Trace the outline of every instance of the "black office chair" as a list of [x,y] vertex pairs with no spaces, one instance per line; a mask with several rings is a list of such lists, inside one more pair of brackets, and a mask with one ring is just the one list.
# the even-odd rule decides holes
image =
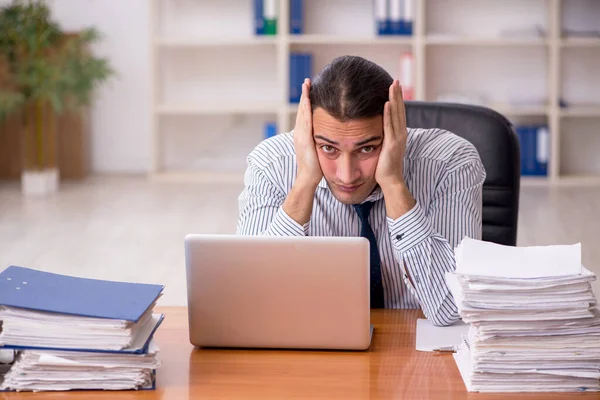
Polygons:
[[515,246],[517,239],[517,230],[520,183],[520,148],[517,136],[510,121],[500,114],[488,108],[470,105],[412,101],[406,101],[407,126],[413,128],[440,128],[448,130],[470,141],[479,153],[487,174],[483,187],[483,240],[500,244]]

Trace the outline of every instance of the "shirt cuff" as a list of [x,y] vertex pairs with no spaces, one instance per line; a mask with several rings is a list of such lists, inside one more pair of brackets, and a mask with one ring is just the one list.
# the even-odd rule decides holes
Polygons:
[[432,235],[433,231],[432,225],[417,201],[413,208],[408,212],[395,220],[387,216],[388,226],[393,246],[398,252],[403,253],[418,245],[424,240]]
[[308,231],[309,223],[302,225],[298,223],[293,219],[284,211],[283,207],[280,207],[274,218],[270,224],[269,231],[272,236],[308,236]]

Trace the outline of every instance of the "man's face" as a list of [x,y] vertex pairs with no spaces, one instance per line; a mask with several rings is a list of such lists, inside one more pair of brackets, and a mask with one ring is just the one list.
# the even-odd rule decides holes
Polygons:
[[313,113],[313,133],[320,165],[324,176],[335,198],[343,204],[359,204],[369,196],[377,184],[374,177],[383,140],[383,117],[379,116],[346,122],[338,121],[321,108],[316,108]]

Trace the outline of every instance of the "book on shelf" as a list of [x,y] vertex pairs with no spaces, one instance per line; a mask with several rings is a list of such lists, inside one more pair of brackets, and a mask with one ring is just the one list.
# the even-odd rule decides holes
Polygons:
[[413,33],[413,29],[415,14],[415,5],[414,0],[374,0],[373,8],[374,6],[375,30],[378,35],[396,35],[411,36]]
[[300,34],[304,33],[304,0],[290,0],[289,6],[290,22],[289,20],[291,34]]
[[267,139],[273,137],[277,135],[277,125],[276,123],[271,121],[267,121],[264,125],[264,132],[263,130],[264,135],[264,139]]
[[254,0],[253,6],[254,18],[254,30],[256,35],[264,35],[264,25],[263,4],[263,0]]
[[15,266],[10,266],[0,274],[0,317],[2,328],[0,335],[0,349],[6,354],[12,351],[14,356],[1,378],[0,391],[96,390],[154,389],[156,369],[160,366],[159,349],[153,338],[165,315],[153,311],[164,287],[160,285],[109,281],[68,276]]
[[292,52],[290,55],[290,64],[289,68],[290,73],[289,78],[289,100],[292,104],[300,102],[302,91],[302,86],[304,79],[312,77],[313,67],[313,57],[311,53],[297,52]]
[[545,125],[517,125],[515,128],[520,144],[521,176],[547,176],[549,153],[549,128]]
[[254,30],[256,35],[277,35],[277,22],[279,14],[278,4],[278,0],[254,0],[253,6],[254,16]]

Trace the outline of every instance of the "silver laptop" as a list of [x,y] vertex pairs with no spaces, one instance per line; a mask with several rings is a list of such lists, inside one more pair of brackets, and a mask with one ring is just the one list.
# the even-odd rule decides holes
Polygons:
[[195,346],[210,347],[353,350],[364,350],[370,347],[372,332],[370,323],[369,258],[369,241],[360,237],[279,237],[193,234],[185,236],[185,250],[190,342]]

